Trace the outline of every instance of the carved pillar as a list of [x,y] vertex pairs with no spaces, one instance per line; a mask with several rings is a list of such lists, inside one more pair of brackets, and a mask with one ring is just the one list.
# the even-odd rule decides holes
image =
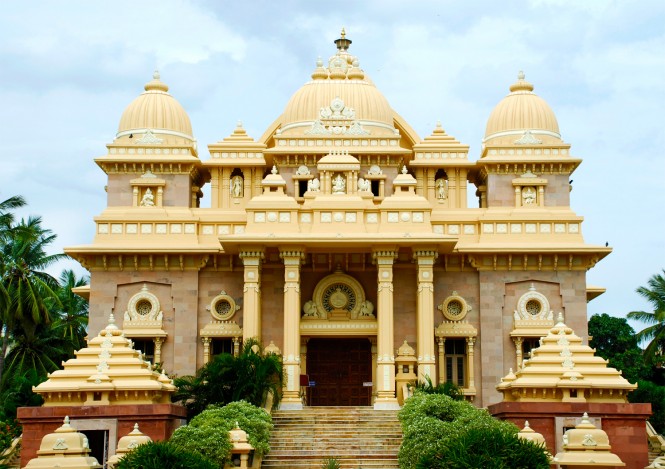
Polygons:
[[445,341],[446,341],[445,337],[438,337],[438,355],[439,377],[439,383],[444,384],[447,378],[446,374],[445,359]]
[[207,364],[210,360],[210,350],[211,338],[209,337],[203,337],[201,338],[203,345],[203,365]]
[[156,365],[161,363],[161,347],[164,341],[164,337],[158,337],[154,338],[154,364]]
[[134,207],[138,207],[140,204],[140,192],[138,187],[136,186],[134,187],[133,188],[133,205]]
[[515,344],[516,350],[516,366],[515,370],[520,370],[522,365],[523,355],[523,338],[521,337],[514,337],[513,340]]
[[[162,188],[161,186],[157,188],[157,193],[156,204],[159,208],[163,206],[163,186]],[[196,201],[196,195],[195,193],[194,200],[194,204]],[[197,188],[197,193],[199,189],[200,188]]]
[[377,341],[376,337],[372,337],[368,340],[370,340],[371,346],[372,368],[372,381],[373,385],[372,392],[372,405],[376,399],[377,393],[377,382],[376,377],[377,377],[376,373],[377,363]]
[[302,247],[285,247],[280,249],[280,255],[284,264],[284,330],[283,353],[283,365],[286,378],[281,405],[281,409],[302,409],[302,402],[300,396],[300,268],[305,255]]
[[374,260],[377,266],[377,321],[378,325],[377,344],[377,397],[374,404],[375,409],[392,409],[400,407],[395,396],[394,336],[393,299],[393,267],[394,261],[397,256],[397,247],[374,251]]
[[538,194],[537,198],[538,206],[543,207],[544,205],[544,186],[540,185],[542,186],[538,186]]
[[474,365],[474,351],[475,337],[466,337],[467,349],[467,353],[468,375],[468,390],[475,391]]
[[262,247],[249,248],[241,249],[239,256],[244,266],[243,325],[243,342],[252,337],[260,340],[261,328],[261,296],[260,292],[261,282],[261,265],[264,258],[264,252]]
[[240,338],[238,337],[234,337],[233,340],[233,354],[234,356],[238,356],[239,355],[240,347]]
[[522,206],[521,195],[521,188],[518,186],[516,186],[514,190],[515,192],[515,207],[520,207]]
[[418,377],[419,381],[425,381],[426,376],[430,377],[433,383],[436,383],[436,356],[434,336],[434,302],[433,265],[439,253],[432,247],[414,249],[414,257],[418,264],[417,291],[417,343]]

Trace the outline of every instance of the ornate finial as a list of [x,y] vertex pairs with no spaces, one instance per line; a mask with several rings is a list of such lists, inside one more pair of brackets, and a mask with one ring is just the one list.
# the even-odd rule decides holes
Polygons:
[[530,284],[529,291],[534,291],[536,290],[535,285],[533,282],[531,283]]
[[591,423],[589,419],[588,413],[586,412],[585,411],[582,417],[581,423],[585,424],[589,424]]
[[525,75],[523,71],[521,69],[518,73],[518,80],[523,80],[525,79]]
[[279,173],[278,172],[276,166],[277,165],[273,165],[271,172],[271,174],[275,175]]
[[238,120],[237,123],[237,128],[241,129],[243,128],[243,124],[241,120]]
[[513,374],[514,372],[513,373],[513,368],[511,368],[513,367],[509,368],[509,374]]
[[442,124],[440,120],[437,120],[436,125],[436,129],[440,129],[442,128]]
[[403,175],[404,174],[407,174],[408,172],[408,171],[405,165],[404,165],[401,171]]
[[317,68],[322,68],[323,66],[323,61],[321,56],[318,56],[317,59],[316,64]]
[[528,420],[526,420],[524,425],[524,429],[526,429],[530,428]]
[[70,420],[69,416],[65,416],[63,423],[66,425],[69,425],[70,424]]
[[139,429],[139,424],[137,423],[135,423],[134,427],[134,431],[137,431],[138,433]]
[[564,321],[564,317],[562,312],[559,312],[558,316],[557,317],[557,322],[556,326],[565,326]]
[[[108,323],[105,329],[106,330],[108,331],[113,330],[117,330],[118,328],[115,324],[115,320],[114,315],[115,314],[111,313],[109,315]],[[111,334],[111,332],[107,332],[107,334]]]
[[339,51],[343,52],[347,51],[352,41],[346,38],[346,33],[344,28],[342,28],[341,32],[341,36],[340,38],[335,40],[334,42],[336,45]]
[[155,70],[153,74],[153,80],[146,84],[143,88],[147,91],[160,91],[167,92],[169,88],[166,84],[160,81],[160,74],[158,70]]
[[146,283],[144,283],[142,287],[142,291],[148,291],[148,287]]
[[155,80],[159,80],[160,78],[160,74],[158,70],[155,70],[153,74],[153,79]]

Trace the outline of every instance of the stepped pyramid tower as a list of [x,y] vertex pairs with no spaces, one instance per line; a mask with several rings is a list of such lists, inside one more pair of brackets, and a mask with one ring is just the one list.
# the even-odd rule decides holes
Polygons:
[[[571,209],[570,176],[581,162],[562,138],[554,112],[521,73],[489,117],[480,157],[469,158],[469,146],[449,135],[439,123],[424,139],[398,114],[352,54],[351,41],[343,31],[330,58],[317,60],[311,73],[262,136],[254,138],[239,124],[230,135],[200,151],[186,110],[157,73],[122,114],[115,138],[95,161],[107,176],[107,205],[94,220],[96,233],[91,243],[65,249],[92,273],[89,289],[91,335],[103,329],[110,310],[145,358],[178,375],[190,375],[220,352],[237,353],[242,341],[254,336],[281,349],[287,378],[282,407],[297,410],[304,405],[397,408],[395,352],[406,339],[416,352],[414,371],[419,378],[455,382],[475,405],[485,406],[502,400],[496,385],[509,367],[517,367],[555,323],[551,311],[564,311],[567,324],[586,337],[586,302],[604,290],[586,285],[586,273],[612,249],[587,243],[582,236],[583,219]],[[499,94],[506,84],[487,81]],[[209,197],[202,198],[204,185],[209,185]],[[300,383],[312,385],[302,394]]]

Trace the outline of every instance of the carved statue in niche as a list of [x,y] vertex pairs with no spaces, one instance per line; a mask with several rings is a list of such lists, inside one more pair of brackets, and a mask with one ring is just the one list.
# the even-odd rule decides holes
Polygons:
[[531,205],[535,204],[536,200],[536,190],[532,187],[526,187],[522,190],[522,194],[523,204],[526,205]]
[[239,175],[235,175],[231,180],[230,190],[231,194],[234,198],[239,198],[243,196],[243,178]]
[[344,194],[346,191],[346,182],[340,173],[333,180],[332,190],[333,194]]
[[358,181],[358,190],[361,191],[371,191],[371,181],[363,178],[359,178]]
[[140,205],[140,206],[147,207],[151,207],[155,206],[154,197],[154,196],[151,189],[147,188],[141,200]]
[[316,305],[313,300],[308,300],[303,306],[303,318],[319,318],[320,316]]
[[447,181],[443,178],[439,178],[436,182],[436,189],[437,199],[441,200],[445,200],[447,196]]
[[375,315],[373,314],[374,308],[374,306],[372,302],[368,300],[367,300],[362,303],[361,302],[361,307],[358,316],[360,317],[371,318],[375,318]]
[[320,190],[320,182],[318,178],[310,179],[307,183],[307,190],[311,192],[319,192]]

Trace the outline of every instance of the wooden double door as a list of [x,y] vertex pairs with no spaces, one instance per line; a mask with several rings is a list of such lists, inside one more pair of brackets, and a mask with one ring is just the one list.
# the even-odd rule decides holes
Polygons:
[[364,384],[372,384],[372,369],[371,346],[370,341],[366,338],[348,339],[311,338],[307,344],[307,371],[313,386],[310,386],[308,404],[312,406],[371,406],[371,399],[372,387]]

